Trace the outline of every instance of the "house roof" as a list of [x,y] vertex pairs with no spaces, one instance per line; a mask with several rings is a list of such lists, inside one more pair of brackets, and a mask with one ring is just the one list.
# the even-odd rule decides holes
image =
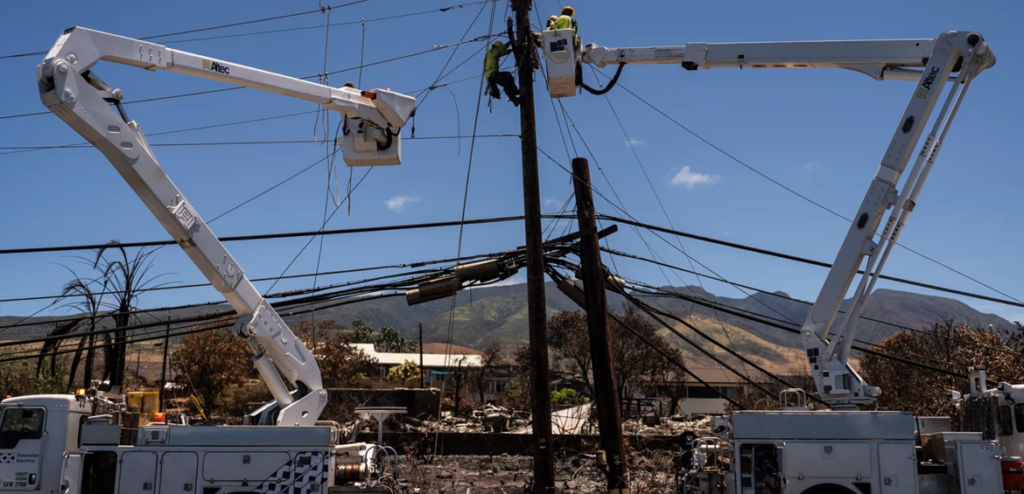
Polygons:
[[[423,353],[423,367],[430,368],[449,368],[458,367],[461,361],[462,367],[476,368],[484,366],[480,355],[433,354]],[[372,344],[362,343],[356,343],[351,345],[368,356],[376,359],[382,365],[400,365],[408,361],[420,364],[420,353],[401,353],[377,352]]]
[[[737,386],[745,384],[745,380],[741,377],[731,371],[721,368],[687,368],[705,382],[714,385],[728,385]],[[684,382],[688,384],[703,385],[691,376],[687,374],[684,378]]]
[[449,345],[445,343],[435,342],[423,344],[423,352],[426,354],[446,354],[444,353],[463,355],[482,355],[482,352],[474,349],[457,345]]

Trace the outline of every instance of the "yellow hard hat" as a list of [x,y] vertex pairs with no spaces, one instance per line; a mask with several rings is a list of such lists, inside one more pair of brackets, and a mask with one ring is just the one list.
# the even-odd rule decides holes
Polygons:
[[496,41],[491,45],[495,48],[501,49],[504,48],[504,43],[501,41]]
[[572,16],[575,14],[575,10],[570,6],[566,6],[562,8],[561,14],[564,15]]
[[554,15],[550,15],[552,16],[549,16],[548,21],[549,23],[553,23],[557,21],[558,17],[559,16]]

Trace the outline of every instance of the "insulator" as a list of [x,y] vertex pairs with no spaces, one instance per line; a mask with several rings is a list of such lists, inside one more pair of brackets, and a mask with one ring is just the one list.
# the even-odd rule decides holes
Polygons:
[[[612,274],[606,270],[605,282],[604,282],[606,289],[616,292],[624,289],[626,283],[624,279]],[[582,270],[576,270],[575,275],[577,279],[583,279]]]

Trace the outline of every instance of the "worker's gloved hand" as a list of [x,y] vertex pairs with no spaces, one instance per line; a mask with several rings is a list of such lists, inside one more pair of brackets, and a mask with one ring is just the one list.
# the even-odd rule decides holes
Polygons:
[[535,32],[533,33],[533,37],[535,44],[537,48],[541,48],[543,46],[542,43],[541,33]]

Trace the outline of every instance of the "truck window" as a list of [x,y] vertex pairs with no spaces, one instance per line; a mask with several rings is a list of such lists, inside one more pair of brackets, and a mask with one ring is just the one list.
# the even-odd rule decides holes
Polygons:
[[1014,406],[1016,429],[1018,433],[1024,433],[1024,403],[1019,403]]
[[8,407],[3,413],[3,420],[0,424],[0,449],[12,449],[23,439],[40,439],[42,436],[45,411],[41,408],[18,408]]
[[1001,436],[1013,435],[1012,412],[1009,405],[1002,405],[998,407],[998,434]]
[[109,451],[102,452],[91,452],[85,454],[83,466],[82,487],[80,492],[86,493],[103,494],[115,494],[116,471],[118,462],[117,453]]

